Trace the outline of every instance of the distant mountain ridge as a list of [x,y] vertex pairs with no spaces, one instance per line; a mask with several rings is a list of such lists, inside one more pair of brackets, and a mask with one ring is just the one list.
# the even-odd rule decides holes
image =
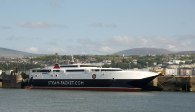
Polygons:
[[33,56],[37,56],[38,54],[29,53],[21,51],[14,50],[5,48],[1,48],[0,46],[0,57],[22,57]]
[[195,51],[180,51],[173,54],[181,55],[194,54],[195,54]]
[[132,55],[156,55],[171,54],[175,52],[173,52],[165,49],[151,48],[135,48],[131,49],[120,51],[113,54],[119,55],[123,55],[127,56]]
[[191,54],[195,54],[195,51],[181,51],[175,52],[164,49],[154,48],[135,48],[131,49],[120,51],[113,54],[119,55],[123,56],[122,55],[128,56],[133,55],[139,55],[143,56],[148,55],[164,55],[173,54],[184,55]]
[[[114,55],[122,55],[120,56],[124,55],[126,56],[137,55],[141,56],[150,55],[162,55],[175,54],[182,55],[191,54],[195,54],[195,51],[181,51],[175,52],[164,49],[152,48],[132,48],[134,49],[130,49],[121,51],[114,53]],[[40,56],[45,54],[35,54],[21,51],[15,50],[5,48],[1,48],[0,46],[0,57],[23,57],[36,56]]]

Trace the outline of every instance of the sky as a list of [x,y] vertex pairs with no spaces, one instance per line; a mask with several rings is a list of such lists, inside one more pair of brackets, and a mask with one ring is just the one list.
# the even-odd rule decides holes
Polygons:
[[146,47],[149,48],[162,48],[173,51],[184,51],[195,50],[195,0],[0,0],[0,47],[33,53],[43,54],[53,54],[57,53],[62,55],[79,54],[83,55],[88,54],[102,55],[114,53],[123,50]]

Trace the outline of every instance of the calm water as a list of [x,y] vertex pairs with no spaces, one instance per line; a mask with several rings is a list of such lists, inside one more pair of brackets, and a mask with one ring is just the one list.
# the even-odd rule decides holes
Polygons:
[[14,89],[0,89],[0,112],[195,112],[195,93],[173,92],[102,92],[85,91],[81,91],[47,90],[36,90]]

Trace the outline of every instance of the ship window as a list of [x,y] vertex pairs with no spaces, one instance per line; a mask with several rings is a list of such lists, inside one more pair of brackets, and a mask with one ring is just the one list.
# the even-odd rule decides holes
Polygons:
[[51,72],[51,70],[37,70],[37,72]]
[[101,70],[99,69],[92,69],[92,71],[96,71],[96,72]]
[[51,70],[32,70],[32,72],[51,72]]
[[66,70],[66,72],[84,72],[84,69],[76,69],[74,70]]
[[60,70],[53,70],[53,72],[60,72]]
[[78,67],[78,65],[62,65],[59,67],[68,67],[66,68],[71,67]]
[[98,67],[100,66],[90,65],[80,65],[80,67]]

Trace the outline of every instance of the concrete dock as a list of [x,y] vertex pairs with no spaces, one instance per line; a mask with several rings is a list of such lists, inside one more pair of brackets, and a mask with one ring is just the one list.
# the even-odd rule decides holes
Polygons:
[[9,75],[5,74],[2,74],[2,81],[1,83],[2,85],[1,84],[2,88],[22,88],[22,83],[23,79],[21,74],[15,73]]
[[195,77],[193,76],[161,76],[157,77],[157,78],[153,80],[153,86],[155,86],[161,89],[163,90],[161,91],[182,91],[191,92],[195,92]]
[[190,87],[189,91],[194,92],[195,92],[195,77],[191,77],[190,80]]

